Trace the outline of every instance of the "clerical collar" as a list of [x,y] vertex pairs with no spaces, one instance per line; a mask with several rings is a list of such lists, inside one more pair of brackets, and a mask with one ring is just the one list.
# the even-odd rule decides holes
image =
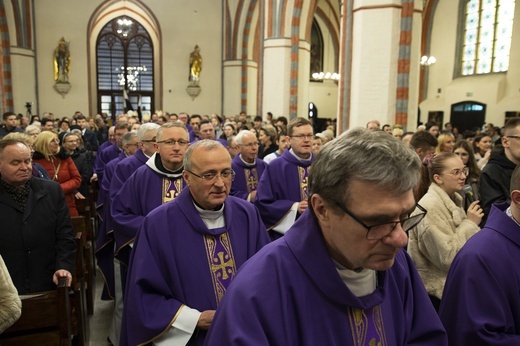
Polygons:
[[513,216],[511,211],[511,207],[508,207],[506,210],[506,215],[509,217],[520,227],[520,225],[519,221],[516,220],[514,216]]
[[377,273],[375,270],[369,269],[364,268],[359,271],[351,270],[344,267],[337,262],[333,260],[337,271],[340,277],[345,284],[348,288],[356,297],[360,297],[368,295],[374,292],[377,286]]
[[312,153],[311,153],[309,158],[307,159],[302,158],[295,154],[292,148],[291,147],[290,152],[291,154],[300,161],[303,162],[307,162],[312,160]]
[[239,156],[240,159],[245,165],[250,166],[255,166],[256,164],[256,159],[254,159],[253,163],[249,163],[244,160],[243,159],[240,153]]
[[195,207],[202,220],[208,229],[213,229],[225,227],[224,208],[224,204],[219,205],[216,209],[212,210],[206,210],[201,208],[192,197],[192,200]]
[[168,170],[170,169],[165,168],[162,162],[161,158],[159,154],[156,154],[155,163],[157,169],[164,173],[169,174],[181,174],[184,169],[182,165],[178,170],[174,171]]

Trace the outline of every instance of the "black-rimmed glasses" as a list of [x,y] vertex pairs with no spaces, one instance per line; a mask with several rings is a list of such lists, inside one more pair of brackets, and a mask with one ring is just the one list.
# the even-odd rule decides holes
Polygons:
[[224,180],[229,180],[233,181],[236,173],[232,170],[226,170],[218,174],[214,172],[210,172],[199,175],[189,170],[185,170],[189,173],[195,176],[208,182],[212,182],[216,181],[217,177],[221,177]]
[[366,239],[371,240],[378,240],[387,237],[395,228],[399,223],[404,231],[407,232],[417,225],[425,216],[427,212],[423,207],[418,204],[416,206],[420,211],[421,213],[415,215],[399,221],[384,223],[371,226],[366,225],[365,223],[351,212],[343,205],[337,202],[334,202],[336,206],[340,208],[344,212],[365,228],[367,229]]

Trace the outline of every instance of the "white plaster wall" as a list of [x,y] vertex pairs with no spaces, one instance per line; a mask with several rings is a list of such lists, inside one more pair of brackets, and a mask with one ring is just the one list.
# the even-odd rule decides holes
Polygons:
[[[357,126],[365,126],[367,121],[378,118],[382,124],[387,123],[394,124],[396,101],[397,66],[398,54],[401,10],[397,7],[370,8],[358,10],[355,4],[353,23],[353,47],[351,87],[350,128]],[[362,0],[354,4],[364,3]]]
[[[25,114],[26,110],[25,106],[26,102],[34,103],[36,99],[35,77],[34,51],[15,47],[10,47],[11,55],[11,63],[12,83],[13,101],[14,111],[17,113],[21,113]],[[33,105],[31,110],[34,115],[35,112],[35,106]]]
[[[456,40],[459,5],[458,1],[446,0],[440,0],[435,13],[431,38],[430,55],[436,56],[437,62],[428,68],[428,89],[427,98],[420,104],[421,112],[421,121],[426,122],[429,111],[444,111],[444,123],[450,120],[451,105],[463,101],[475,101],[487,104],[486,115],[486,122],[491,122],[497,125],[503,125],[506,111],[520,111],[520,67],[517,63],[520,59],[520,26],[518,19],[514,25],[510,57],[509,71],[505,73],[460,77],[454,78],[455,60],[458,56],[456,49]],[[520,7],[518,2],[515,9],[515,18],[520,18]]]
[[264,42],[264,64],[263,95],[263,107],[264,113],[272,112],[274,117],[283,116],[288,117],[289,104],[290,66],[290,39],[281,38],[283,39],[269,39]]
[[224,77],[223,106],[223,113],[228,117],[235,116],[240,112],[241,98],[241,84],[235,81],[241,81],[241,60],[230,60],[224,62]]
[[[87,25],[90,15],[101,1],[97,0],[84,1],[76,0],[39,0],[34,2],[36,15],[35,28],[38,89],[38,101],[33,109],[33,113],[53,112],[56,117],[71,116],[78,110],[86,114],[91,114],[89,108],[87,39],[86,35]],[[53,75],[53,52],[62,36],[70,42],[71,62],[69,77],[72,88],[64,98],[53,89],[54,82]]]
[[[174,112],[183,111],[202,114],[221,113],[222,94],[221,27],[222,7],[219,1],[192,0],[188,2],[179,0],[147,0],[145,4],[155,16],[159,24],[162,37],[162,55],[158,59],[162,62],[155,69],[155,78],[161,78],[163,94],[159,96],[156,108]],[[88,88],[88,61],[87,46],[89,41],[86,35],[89,20],[97,7],[103,2],[99,0],[82,1],[78,0],[35,0],[38,78],[39,82],[38,94],[39,98],[38,112],[49,111],[54,112],[56,116],[71,115],[78,109],[86,114],[95,114],[97,110],[90,105],[95,103],[95,96]],[[53,76],[52,54],[62,36],[69,41],[72,61],[69,78],[73,88],[63,99],[52,87],[54,83]],[[194,101],[185,91],[188,84],[189,55],[197,43],[200,47],[203,61],[200,84],[202,91]],[[96,61],[91,61],[93,69]]]

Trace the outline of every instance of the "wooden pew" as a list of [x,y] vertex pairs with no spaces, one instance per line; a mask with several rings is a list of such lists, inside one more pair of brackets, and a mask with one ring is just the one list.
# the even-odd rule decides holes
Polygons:
[[23,345],[61,345],[59,346],[71,345],[71,319],[69,295],[69,290],[66,286],[66,278],[60,278],[59,283],[56,290],[38,293],[28,296],[22,296],[22,314],[19,320],[12,326],[0,335],[0,343],[2,346]]
[[87,297],[85,277],[86,266],[85,264],[83,251],[85,239],[80,232],[76,232],[74,238],[76,245],[76,256],[75,269],[73,274],[72,289],[73,298],[72,329],[72,334],[74,337],[75,345],[82,346],[87,346],[89,343],[89,321],[87,315]]
[[[95,265],[93,251],[92,252],[93,243],[83,237],[81,242],[78,246],[82,247],[83,269],[81,274],[85,282],[86,304],[86,310],[88,315],[92,315],[94,310],[95,284]],[[80,232],[85,235],[87,224],[91,221],[82,215],[77,217],[71,217],[74,233]]]

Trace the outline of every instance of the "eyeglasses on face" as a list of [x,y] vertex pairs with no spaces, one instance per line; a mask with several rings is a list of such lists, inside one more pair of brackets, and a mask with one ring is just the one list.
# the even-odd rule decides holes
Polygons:
[[258,142],[251,142],[253,143],[242,144],[238,144],[239,146],[243,146],[248,148],[255,147],[259,146],[261,144]]
[[366,239],[371,240],[379,240],[388,236],[393,232],[398,224],[400,224],[404,232],[407,232],[417,225],[425,216],[427,212],[423,207],[418,204],[415,205],[420,211],[420,213],[402,220],[379,224],[371,226],[366,225],[361,219],[356,216],[343,205],[337,202],[334,202],[336,206],[365,228],[367,229]]
[[467,167],[462,168],[464,169],[456,169],[452,170],[449,172],[448,173],[453,175],[459,178],[463,174],[465,175],[463,176],[468,176],[469,172],[469,168]]
[[157,144],[163,144],[166,146],[173,146],[176,144],[177,144],[182,147],[185,146],[186,146],[190,143],[186,140],[182,140],[182,139],[180,140],[169,140],[157,141]]
[[294,138],[295,138],[299,140],[309,140],[313,139],[314,135],[310,134],[304,135],[306,134],[302,134],[298,135],[294,135],[289,137]]
[[224,180],[229,180],[233,181],[236,173],[232,170],[231,169],[229,170],[225,170],[218,174],[214,172],[211,172],[205,173],[201,175],[195,173],[189,170],[185,170],[189,173],[195,176],[208,182],[215,182],[218,177],[220,177]]

